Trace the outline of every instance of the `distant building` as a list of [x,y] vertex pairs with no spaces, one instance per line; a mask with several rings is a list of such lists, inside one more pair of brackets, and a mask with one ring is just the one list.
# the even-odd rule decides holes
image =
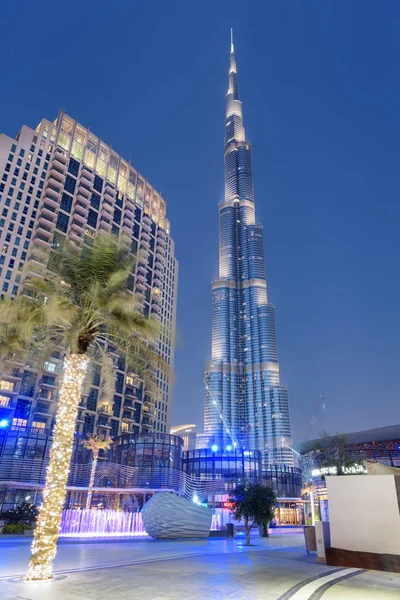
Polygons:
[[[105,403],[101,401],[99,368],[94,367],[91,383],[79,406],[77,432],[82,434],[97,433],[114,437],[126,432],[135,434],[170,431],[171,377],[174,354],[178,267],[174,254],[174,242],[170,235],[170,225],[166,215],[166,202],[147,180],[126,160],[88,129],[61,111],[53,122],[44,118],[35,129],[24,125],[15,139],[0,134],[0,293],[15,297],[21,290],[21,279],[27,262],[46,264],[46,255],[59,247],[67,239],[79,248],[90,246],[97,232],[109,232],[127,237],[133,253],[139,257],[127,284],[138,299],[139,309],[146,315],[153,315],[162,324],[158,352],[172,369],[157,373],[158,395],[146,389],[142,380],[130,372],[124,360],[109,348],[115,367],[115,394],[112,402]],[[58,381],[62,366],[63,352],[61,348],[44,365],[40,372],[31,359],[14,361],[0,379],[0,423],[5,427],[52,431],[58,396]]]
[[226,97],[226,131],[224,149],[225,179],[225,195],[219,206],[219,276],[212,284],[212,355],[205,368],[205,405],[204,432],[220,449],[231,445],[240,449],[258,450],[262,453],[264,469],[279,465],[293,465],[293,455],[291,449],[291,429],[287,388],[281,385],[280,380],[275,327],[275,307],[268,302],[262,226],[256,220],[253,186],[251,146],[245,135],[242,114],[242,104],[239,99],[236,64],[232,39],[230,54],[229,85]]
[[183,439],[183,448],[186,452],[186,450],[192,450],[196,448],[196,425],[192,424],[187,424],[189,425],[184,425],[172,426],[170,430],[170,434],[178,436]]

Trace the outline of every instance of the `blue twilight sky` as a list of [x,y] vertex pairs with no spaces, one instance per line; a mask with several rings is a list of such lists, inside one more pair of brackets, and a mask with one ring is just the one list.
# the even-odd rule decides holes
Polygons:
[[[35,127],[42,117],[53,119],[61,106],[132,162],[164,195],[180,265],[175,389],[173,400],[173,423],[194,422],[203,425],[203,364],[210,354],[211,324],[211,281],[217,274],[218,231],[217,208],[223,193],[224,100],[229,56],[229,28],[234,27],[239,81],[247,137],[252,143],[257,218],[264,226],[269,298],[276,306],[277,329],[282,383],[289,386],[294,437],[298,440],[308,437],[309,423],[320,394],[326,397],[328,429],[331,433],[399,423],[399,318],[400,78],[400,3],[396,1],[345,0],[169,1],[71,0],[67,3],[41,0],[2,0],[0,52],[1,60],[0,130],[14,137],[22,123]],[[312,430],[316,436],[325,425],[321,416]]]

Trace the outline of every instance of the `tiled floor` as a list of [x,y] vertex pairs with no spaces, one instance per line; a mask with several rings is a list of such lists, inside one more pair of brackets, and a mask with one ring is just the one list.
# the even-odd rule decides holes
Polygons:
[[[4,577],[24,573],[29,556],[29,541],[0,539],[0,600],[13,600],[218,600],[307,600],[316,596],[324,599],[375,600],[400,598],[400,575],[331,568],[315,562],[315,557],[306,555],[301,534],[276,532],[268,539],[255,537],[250,548],[243,547],[241,539],[229,540],[218,539],[203,541],[151,541],[147,540],[64,543],[60,544],[56,562],[56,570],[65,572],[66,578],[55,581],[24,584],[11,582]],[[325,590],[322,596],[318,596],[319,590]]]

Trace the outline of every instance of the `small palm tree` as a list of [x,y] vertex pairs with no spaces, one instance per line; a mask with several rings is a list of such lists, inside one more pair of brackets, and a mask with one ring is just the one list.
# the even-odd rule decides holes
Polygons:
[[65,496],[76,422],[77,411],[88,366],[95,354],[102,362],[104,383],[109,393],[113,387],[113,364],[107,353],[109,345],[124,356],[128,365],[148,383],[151,379],[153,369],[160,359],[151,346],[158,333],[157,322],[142,316],[136,309],[135,297],[128,291],[127,282],[133,266],[133,259],[125,240],[118,241],[114,236],[102,234],[95,238],[92,247],[84,249],[81,254],[75,246],[68,246],[50,256],[47,266],[37,277],[27,280],[24,294],[12,300],[6,298],[0,302],[0,345],[3,362],[18,348],[34,350],[37,355],[44,355],[56,347],[66,348],[53,440],[43,497],[43,501],[34,535],[30,565],[26,580],[38,580],[51,578]]
[[92,452],[92,462],[90,478],[87,498],[86,503],[86,509],[90,509],[93,492],[94,480],[97,463],[100,450],[108,450],[111,446],[112,442],[112,438],[107,438],[101,437],[95,434],[87,435],[87,438],[81,442],[84,447]]

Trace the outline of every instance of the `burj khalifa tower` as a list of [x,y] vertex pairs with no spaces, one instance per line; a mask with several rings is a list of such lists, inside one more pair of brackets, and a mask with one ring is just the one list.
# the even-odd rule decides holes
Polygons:
[[219,276],[212,284],[212,355],[205,368],[205,437],[221,449],[232,448],[258,450],[262,452],[264,465],[294,465],[291,447],[291,429],[287,388],[280,384],[275,324],[275,307],[268,302],[262,225],[256,222],[253,186],[251,144],[247,141],[243,124],[242,103],[239,98],[233,38],[231,33],[229,85],[226,97],[226,130],[224,147],[225,189],[224,199],[219,205]]

